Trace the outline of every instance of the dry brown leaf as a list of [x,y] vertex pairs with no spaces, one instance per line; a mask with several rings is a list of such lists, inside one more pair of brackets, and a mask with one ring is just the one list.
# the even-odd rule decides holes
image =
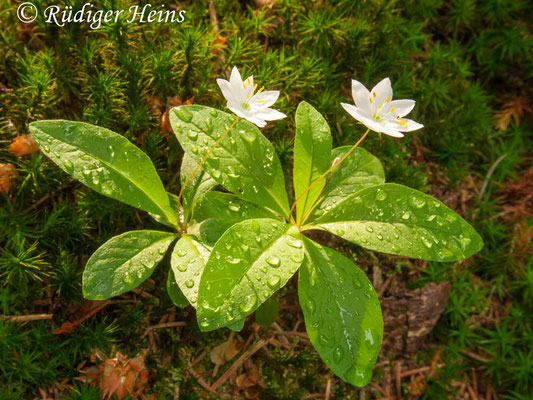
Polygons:
[[262,389],[266,388],[263,378],[258,368],[252,359],[248,359],[245,363],[246,372],[237,376],[233,376],[230,381],[233,385],[235,394],[243,392],[246,399],[254,399],[258,398],[261,392],[261,387]]
[[13,164],[0,164],[0,193],[10,193],[11,186],[13,179],[17,175],[16,170]]
[[137,398],[141,396],[148,383],[149,373],[144,364],[144,355],[142,354],[130,359],[117,351],[115,357],[106,358],[101,351],[97,349],[93,351],[93,358],[98,357],[103,361],[97,366],[90,367],[81,371],[84,375],[78,379],[98,387],[102,392],[104,398],[111,399],[115,394],[119,400],[129,395],[133,398]]
[[230,336],[228,340],[219,345],[215,347],[211,350],[210,355],[211,360],[214,364],[221,365],[232,359],[236,355],[240,352],[241,344],[235,340]]
[[30,134],[25,134],[27,135],[23,135],[15,137],[10,145],[9,144],[8,152],[18,157],[21,157],[26,155],[35,153],[39,151],[39,147],[35,142]]
[[226,46],[227,39],[225,36],[219,35],[215,38],[215,39],[212,44],[212,49],[209,51],[213,54],[218,55],[222,54],[223,51]]
[[495,126],[498,130],[503,131],[507,129],[512,119],[513,119],[516,125],[519,125],[521,119],[527,114],[533,114],[533,109],[530,104],[528,96],[521,94],[522,95],[507,96],[505,101],[502,106],[501,110],[495,114],[496,122]]

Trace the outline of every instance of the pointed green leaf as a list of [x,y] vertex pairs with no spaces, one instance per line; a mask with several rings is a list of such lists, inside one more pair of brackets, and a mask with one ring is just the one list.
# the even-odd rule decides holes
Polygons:
[[373,250],[427,260],[440,261],[452,261],[465,259],[479,251],[483,245],[481,237],[466,221],[439,201],[428,195],[407,187],[396,184],[384,184],[365,188],[345,199],[315,221],[315,225],[363,247]]
[[[201,168],[200,168],[189,181],[183,192],[182,199],[184,214],[184,220],[189,221],[190,216],[193,214],[195,205],[205,194],[218,185],[216,181],[211,178],[207,172]],[[186,179],[188,179],[198,166],[195,160],[189,155],[186,152],[181,163],[180,177],[182,188],[185,183]]]
[[244,319],[235,322],[231,324],[227,325],[227,329],[228,328],[233,331],[238,332],[242,330],[245,324],[246,320],[246,318],[242,318]]
[[266,301],[256,310],[255,315],[255,319],[257,324],[261,326],[271,326],[277,320],[278,314],[278,306],[279,300],[275,295]]
[[171,261],[171,268],[174,274],[175,280],[182,292],[189,302],[195,307],[197,306],[198,289],[201,276],[210,253],[210,249],[205,245],[196,240],[192,237],[188,235],[183,235],[177,242],[172,252]]
[[271,143],[262,134],[257,127],[244,120],[240,120],[233,125],[236,117],[227,113],[207,107],[194,105],[178,107],[170,110],[170,120],[172,128],[184,150],[199,164],[220,137],[232,127],[230,131],[214,150],[207,160],[203,167],[213,179],[232,192],[247,200],[269,208],[286,217],[288,216],[289,208],[283,172],[278,158]]
[[157,231],[142,230],[129,232],[113,237],[93,253],[89,259],[85,268],[82,281],[84,297],[91,300],[104,300],[124,293],[136,287],[148,278],[161,260],[175,237],[172,233]]
[[[331,176],[331,178],[325,187],[321,196],[322,199],[306,223],[312,223],[312,221],[342,201],[356,192],[366,187],[381,184],[385,182],[385,176],[383,167],[380,161],[374,156],[363,148],[356,148],[343,162]],[[332,160],[343,157],[352,146],[343,146],[332,150]]]
[[[296,113],[296,133],[294,145],[294,159],[293,178],[295,194],[295,198],[299,198],[301,194],[331,166],[331,156],[332,140],[329,126],[321,114],[309,104],[305,102],[301,102],[298,107]],[[298,201],[296,210],[297,212],[297,221],[301,221],[308,211],[313,205],[317,199],[326,181],[326,177],[322,177],[319,182],[303,195]]]
[[63,170],[81,182],[99,193],[151,213],[164,216],[176,225],[177,221],[175,211],[170,208],[166,192],[153,164],[148,156],[122,136],[107,129],[80,122],[59,120],[48,120],[30,123],[30,132],[42,151]]
[[195,208],[193,220],[198,222],[189,225],[188,230],[190,234],[199,238],[203,243],[214,244],[227,229],[236,223],[247,219],[268,218],[276,218],[275,214],[266,208],[242,199],[236,195],[214,191],[205,194]]
[[246,201],[235,195],[228,193],[213,191],[205,194],[197,206],[194,215],[194,221],[203,221],[209,219],[217,219],[223,221],[229,226],[246,219],[271,218],[276,218],[276,214],[265,208],[256,204]]
[[235,224],[225,232],[214,246],[201,278],[198,299],[199,305],[197,313],[200,328],[206,331],[229,325],[234,321],[242,319],[253,312],[275,292],[284,285],[297,270],[303,260],[303,250],[302,237],[295,227],[273,219],[252,219]]
[[303,309],[306,328],[309,338],[325,363],[342,379],[356,386],[364,386],[371,380],[373,367],[380,350],[383,332],[383,322],[378,297],[365,274],[350,260],[331,249],[320,245],[306,238],[304,239],[306,252],[305,259],[299,273],[298,291],[300,303]]
[[[174,228],[176,227],[176,224],[171,221],[164,215],[159,215],[151,213],[148,214],[156,221],[169,227]],[[178,198],[177,195],[167,192],[170,207],[173,211],[172,218],[175,218],[177,211]]]
[[172,269],[170,269],[168,274],[167,283],[167,291],[171,300],[173,304],[180,308],[184,308],[188,306],[189,302],[179,287],[176,281],[174,273]]

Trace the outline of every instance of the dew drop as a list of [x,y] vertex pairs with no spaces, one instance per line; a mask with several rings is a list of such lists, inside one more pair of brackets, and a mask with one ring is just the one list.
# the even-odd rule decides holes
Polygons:
[[239,212],[240,210],[240,205],[236,204],[233,204],[231,201],[228,205],[228,209],[231,211],[235,212]]
[[176,108],[175,111],[176,115],[183,121],[188,123],[189,122],[192,120],[193,116],[193,114],[188,110],[184,107],[178,107],[180,108]]
[[367,232],[371,233],[375,231],[374,230],[371,226],[366,226],[365,228]]
[[342,360],[344,356],[344,352],[343,348],[339,345],[337,346],[336,346],[333,352],[333,358],[336,363],[338,363]]
[[280,277],[277,275],[272,275],[267,277],[267,283],[269,287],[273,288],[277,286],[280,281]]
[[115,155],[115,151],[112,145],[109,145],[108,148],[108,152],[111,158],[112,156],[112,159]]
[[386,200],[387,196],[387,193],[384,191],[380,189],[377,190],[376,199],[378,201],[382,201]]
[[416,196],[411,196],[409,199],[409,205],[414,208],[419,209],[425,206],[426,205],[426,201],[423,199]]
[[409,213],[408,211],[404,213],[401,218],[404,220],[409,220],[411,216],[410,211]]
[[190,279],[185,281],[185,286],[190,289],[191,288],[193,288],[194,284],[194,280]]
[[277,268],[280,266],[281,262],[281,260],[276,256],[270,256],[266,258],[266,262],[270,265],[275,268]]
[[241,262],[241,259],[230,256],[227,256],[226,259],[229,263],[233,264],[237,264]]
[[198,136],[198,132],[197,132],[193,130],[189,130],[187,133],[187,137],[192,140],[195,141],[197,140]]
[[254,307],[257,301],[257,297],[255,294],[251,294],[246,297],[239,307],[242,312],[245,313],[249,313]]
[[301,248],[302,246],[302,241],[298,239],[289,239],[287,243],[288,243],[289,246],[296,248]]

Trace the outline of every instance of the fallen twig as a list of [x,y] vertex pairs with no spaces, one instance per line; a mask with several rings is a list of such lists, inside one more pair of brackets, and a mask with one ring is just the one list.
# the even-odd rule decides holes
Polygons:
[[172,322],[162,323],[151,326],[147,328],[141,337],[142,338],[146,337],[149,333],[155,329],[167,328],[174,327],[186,326],[187,324],[186,322],[182,321],[175,321],[177,322]]
[[241,366],[243,365],[246,360],[263,347],[270,343],[271,339],[265,340],[263,339],[258,342],[251,348],[241,355],[234,363],[211,387],[213,390],[217,390],[220,386],[224,384],[229,377]]
[[3,320],[7,322],[24,322],[33,321],[44,320],[48,320],[53,318],[53,314],[31,314],[33,315],[11,316],[3,316],[5,315],[0,316],[0,320]]

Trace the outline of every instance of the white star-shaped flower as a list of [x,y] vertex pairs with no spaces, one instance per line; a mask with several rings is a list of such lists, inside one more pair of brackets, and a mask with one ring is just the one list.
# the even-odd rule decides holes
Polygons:
[[218,78],[217,82],[227,102],[227,107],[238,116],[247,120],[259,127],[264,127],[267,121],[278,120],[286,117],[286,115],[276,110],[269,108],[275,103],[279,96],[279,91],[265,91],[261,88],[258,92],[254,94],[257,85],[254,86],[253,76],[248,77],[245,81],[243,81],[237,67],[233,67],[229,82],[228,80]]
[[392,100],[393,93],[389,77],[380,82],[370,91],[362,84],[356,80],[352,80],[352,95],[356,106],[345,103],[341,103],[342,107],[354,118],[362,123],[368,128],[373,131],[386,134],[395,137],[403,137],[403,132],[410,132],[421,128],[424,126],[412,120],[403,118],[406,115],[415,107],[415,101],[410,99]]

